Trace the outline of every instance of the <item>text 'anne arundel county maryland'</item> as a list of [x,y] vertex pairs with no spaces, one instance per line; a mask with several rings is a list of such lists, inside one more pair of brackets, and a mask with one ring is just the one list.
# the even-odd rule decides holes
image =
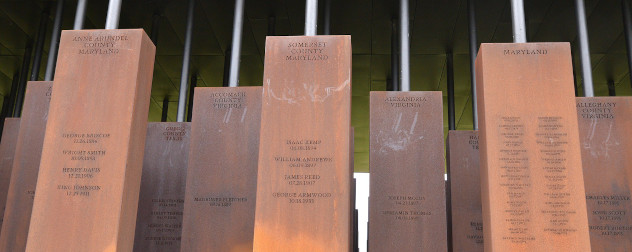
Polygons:
[[78,54],[83,55],[101,55],[118,54],[119,50],[117,47],[121,41],[128,41],[128,36],[124,34],[122,35],[95,35],[77,36],[73,37],[72,42],[78,42],[80,46],[78,50]]

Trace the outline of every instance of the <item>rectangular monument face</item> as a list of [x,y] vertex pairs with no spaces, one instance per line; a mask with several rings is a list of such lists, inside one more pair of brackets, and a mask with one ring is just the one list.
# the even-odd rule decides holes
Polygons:
[[349,240],[350,196],[349,146],[351,90],[351,36],[298,36],[294,37],[267,37],[263,90],[261,132],[254,241],[254,251],[348,251],[351,245]]
[[132,251],[133,244],[143,159],[155,48],[142,29],[130,30],[85,30],[63,31],[61,36],[58,60],[41,162],[26,251]]
[[478,99],[480,122],[479,135],[484,237],[485,251],[590,251],[586,206],[573,83],[570,48],[569,43],[520,43],[516,44],[482,44],[476,63]]
[[190,122],[158,122],[148,124],[140,192],[136,225],[136,232],[134,242],[134,251],[143,252],[147,251],[160,252],[179,251],[180,247],[186,176],[190,138]]
[[447,251],[446,214],[443,148],[443,125],[442,96],[441,92],[393,92],[375,91],[370,93],[370,152],[369,251]]
[[453,251],[458,252],[475,252],[484,250],[483,237],[483,228],[479,157],[478,131],[449,131],[448,144],[451,186],[452,218],[452,237]]
[[11,175],[18,135],[20,119],[18,118],[6,118],[4,124],[2,138],[0,144],[0,215],[0,227],[2,226],[6,201]]
[[26,244],[35,190],[42,151],[53,82],[41,82],[29,81],[27,85],[19,127],[13,160],[4,215],[4,221],[0,235],[0,251],[24,251]]
[[193,111],[191,147],[187,178],[181,251],[252,251],[257,181],[257,169],[261,112],[262,87],[207,87],[205,88],[196,88]]
[[629,152],[632,148],[632,140],[629,135],[632,128],[632,97],[599,97],[587,98],[576,98],[584,177],[592,252],[611,251],[632,251],[632,207],[631,196],[632,168],[632,157]]

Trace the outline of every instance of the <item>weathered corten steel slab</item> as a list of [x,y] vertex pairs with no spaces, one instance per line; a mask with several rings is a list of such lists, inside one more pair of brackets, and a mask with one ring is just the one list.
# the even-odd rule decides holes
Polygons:
[[569,43],[518,43],[514,44],[482,44],[476,62],[478,102],[480,121],[479,136],[484,237],[485,251],[590,251],[590,245],[576,111],[570,49]]
[[26,251],[33,252],[79,251],[83,252],[100,251],[132,251],[136,220],[149,106],[155,47],[142,29],[129,30],[84,30],[62,31],[58,60],[41,162]]
[[15,152],[4,214],[4,221],[0,235],[0,251],[25,251],[33,202],[44,139],[53,82],[42,82],[28,81],[26,90],[17,142],[15,146]]
[[254,251],[348,251],[351,245],[349,237],[350,200],[349,143],[351,88],[351,36],[298,36],[294,37],[267,37],[263,88],[261,134],[254,241]]
[[632,97],[596,97],[588,98],[576,98],[576,102],[583,166],[591,244],[593,252],[632,251],[632,204],[631,200],[632,164],[632,139],[630,135],[632,127]]
[[2,225],[8,190],[10,182],[11,174],[17,141],[18,136],[20,119],[18,118],[5,118],[2,137],[0,144],[0,215],[0,228]]
[[452,242],[453,252],[475,252],[484,250],[483,237],[480,173],[479,160],[478,131],[449,131],[448,136],[449,160],[451,179]]
[[167,252],[180,251],[180,246],[184,201],[186,177],[190,138],[190,122],[157,122],[148,123],[143,166],[134,244],[134,251],[141,252],[149,251],[156,252]]
[[257,172],[261,110],[262,87],[206,87],[196,88],[193,111],[191,150],[189,156],[189,165],[187,177],[181,251],[252,251],[256,196]]
[[443,147],[443,121],[442,96],[441,92],[398,92],[374,91],[370,94],[370,183],[369,220],[371,227],[369,231],[369,251],[375,252],[386,251],[447,251],[447,238],[446,213]]

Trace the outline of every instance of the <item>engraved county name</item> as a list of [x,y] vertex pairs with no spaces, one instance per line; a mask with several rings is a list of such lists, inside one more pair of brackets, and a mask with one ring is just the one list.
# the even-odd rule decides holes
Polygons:
[[548,50],[546,49],[518,49],[516,50],[503,50],[503,55],[546,55],[548,54]]
[[98,35],[76,36],[72,38],[72,42],[77,42],[81,45],[78,51],[78,54],[85,55],[101,55],[118,54],[120,49],[116,48],[121,41],[128,41],[128,36],[124,34],[122,35]]
[[212,105],[214,109],[241,109],[245,107],[244,104],[246,96],[246,92],[222,92],[220,93],[213,93],[209,96],[212,100]]
[[386,103],[391,105],[391,107],[400,108],[417,108],[422,106],[422,103],[427,101],[427,97],[385,97],[387,98],[383,101]]
[[328,56],[326,52],[328,42],[290,42],[287,47],[289,54],[285,56],[285,61],[321,61],[328,60]]

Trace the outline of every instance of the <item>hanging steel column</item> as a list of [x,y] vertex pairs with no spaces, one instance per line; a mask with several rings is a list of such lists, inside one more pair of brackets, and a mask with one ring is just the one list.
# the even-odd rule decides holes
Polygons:
[[244,1],[245,0],[235,0],[234,22],[233,24],[232,47],[230,67],[229,86],[232,87],[237,87],[239,79],[240,55],[242,34]]
[[166,122],[168,117],[168,113],[169,101],[168,96],[165,96],[164,100],[163,98],[162,109],[161,122]]
[[576,0],[576,10],[578,26],[578,35],[580,54],[580,59],[582,72],[583,88],[585,97],[593,97],[594,95],[591,64],[590,61],[590,54],[585,12],[584,1],[582,0]]
[[[156,11],[153,15],[152,20],[152,24],[150,38],[154,44],[156,46],[157,46],[158,38],[158,32],[160,23],[161,15],[157,12]],[[169,96],[167,95],[163,98],[162,109],[161,122],[166,122],[168,118],[169,100]]]
[[192,118],[192,113],[194,101],[194,93],[195,89],[197,86],[197,73],[193,73],[191,77],[190,83],[189,96],[188,106],[187,113],[187,122],[191,122]]
[[473,126],[473,130],[478,130],[478,119],[477,102],[476,79],[475,62],[478,51],[478,45],[476,31],[475,6],[475,0],[468,0],[468,15],[469,25],[468,23],[469,31],[469,41],[470,63],[471,89],[472,114]]
[[306,0],[305,21],[305,36],[315,36],[316,34],[317,29],[318,7],[318,0]]
[[10,93],[4,97],[0,114],[0,139],[2,139],[2,132],[4,128],[4,125],[5,119],[11,115],[13,111],[12,112],[12,107],[16,90],[18,85],[19,79],[19,74],[16,72],[13,76],[11,88]]
[[276,19],[274,16],[270,16],[269,18],[268,16],[268,25],[267,36],[275,36],[276,34]]
[[408,0],[401,0],[400,3],[400,18],[399,16],[400,23],[399,27],[400,31],[400,68],[401,91],[410,91],[410,69],[409,32],[409,17]]
[[451,52],[446,55],[447,80],[448,105],[448,114],[449,130],[456,130],[455,123],[455,110],[454,89],[454,85],[453,56]]
[[628,58],[628,64],[630,83],[632,86],[632,14],[630,8],[629,0],[622,0],[622,8],[624,25],[624,29],[626,41],[627,54]]
[[611,96],[616,96],[616,87],[614,81],[610,80],[608,82],[608,95]]
[[399,91],[400,89],[399,61],[398,42],[397,26],[397,22],[394,18],[392,21],[391,48],[391,65],[392,91]]
[[154,44],[156,47],[157,45],[158,39],[159,29],[161,18],[161,17],[160,13],[157,12],[153,14],[152,20],[152,24],[150,38]]
[[19,72],[15,72],[13,76],[12,83],[9,95],[4,98],[2,110],[2,117],[0,122],[4,122],[4,118],[9,117],[13,115],[14,106],[15,102],[15,98],[17,91],[20,79],[20,75]]
[[87,4],[87,0],[78,0],[73,29],[74,30],[79,30],[83,29],[83,26],[85,17],[85,13]]
[[32,46],[29,44],[26,48],[22,63],[21,70],[20,68],[19,83],[16,92],[15,98],[15,102],[13,106],[13,117],[20,117],[22,105],[24,97],[26,87],[27,79],[31,57]]
[[323,29],[323,35],[331,35],[331,0],[325,0],[325,4],[324,8],[325,8],[324,12]]
[[[448,105],[448,114],[449,130],[456,130],[455,119],[455,108],[454,85],[454,73],[453,54],[450,52],[446,54],[447,81]],[[448,161],[446,172],[446,178],[445,187],[446,193],[446,214],[447,230],[448,251],[452,252],[452,220],[451,197],[451,175]],[[448,156],[447,160],[449,160],[449,152]]]
[[229,87],[230,66],[231,54],[231,47],[229,44],[229,46],[225,51],[224,62],[222,86],[225,87]]
[[[577,77],[576,70],[576,65],[574,60],[571,60],[571,62],[572,67],[573,71],[572,70],[573,77],[574,91],[575,97],[579,97],[578,88],[578,81],[576,75]],[[573,53],[571,50],[571,59],[573,58]]]
[[44,11],[41,16],[36,43],[30,79],[32,81],[37,81],[39,76],[39,70],[40,70],[42,54],[43,50],[44,42],[46,35],[47,22],[49,17],[49,11]]
[[51,37],[51,41],[49,51],[46,68],[45,76],[44,81],[52,81],[53,79],[56,63],[60,37],[61,33],[61,24],[63,12],[64,4],[64,0],[58,0],[57,4],[56,11],[52,33]]
[[525,17],[523,0],[511,0],[512,22],[513,31],[514,43],[527,43],[526,32]]
[[122,0],[109,0],[109,3],[107,15],[105,27],[105,29],[116,29],[118,28],[120,15],[121,5]]
[[179,94],[177,116],[177,122],[184,122],[185,114],[186,101],[187,91],[187,84],[189,71],[191,48],[194,8],[195,0],[189,0],[189,3],[187,17],[187,22],[184,48],[183,59],[182,71],[180,83],[180,87]]

